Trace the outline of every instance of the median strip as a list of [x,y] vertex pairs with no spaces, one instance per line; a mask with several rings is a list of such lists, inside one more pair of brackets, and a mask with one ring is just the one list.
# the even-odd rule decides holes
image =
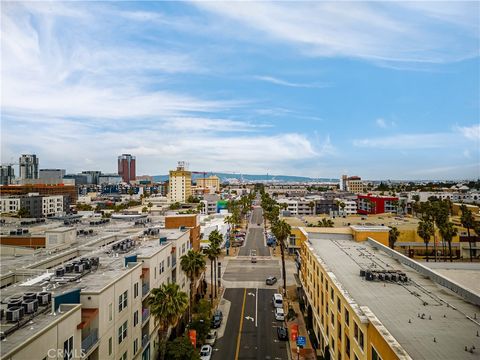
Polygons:
[[244,313],[246,300],[246,289],[247,291],[246,287],[244,290],[244,294],[242,308],[240,319],[239,331],[238,333],[236,351],[235,356],[235,360],[238,360],[239,353],[240,349],[241,333],[242,330]]

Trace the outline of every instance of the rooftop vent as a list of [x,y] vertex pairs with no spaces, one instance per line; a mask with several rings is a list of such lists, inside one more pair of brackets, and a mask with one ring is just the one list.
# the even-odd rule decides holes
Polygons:
[[6,320],[9,322],[16,322],[22,319],[24,315],[24,311],[23,307],[19,306],[11,308],[10,308],[6,310]]

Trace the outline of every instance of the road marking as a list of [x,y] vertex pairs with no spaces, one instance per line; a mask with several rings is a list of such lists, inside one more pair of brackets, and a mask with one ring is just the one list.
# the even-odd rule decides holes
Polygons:
[[255,294],[250,292],[247,294],[250,296],[255,296]]
[[256,299],[254,300],[256,300],[255,307],[255,327],[257,327],[258,311],[258,288],[256,288],[256,296],[255,294]]
[[237,343],[235,356],[235,360],[239,360],[238,359],[240,348],[241,332],[243,324],[243,319],[245,307],[246,299],[246,293],[247,289],[245,287],[244,292],[244,294],[242,308],[240,320],[239,331],[237,339]]
[[254,318],[249,316],[246,316],[245,319],[248,320],[254,321]]

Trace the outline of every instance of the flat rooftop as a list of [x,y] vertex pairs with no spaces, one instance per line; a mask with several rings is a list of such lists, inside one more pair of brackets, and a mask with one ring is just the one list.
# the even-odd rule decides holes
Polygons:
[[[327,266],[327,271],[333,272],[343,288],[359,306],[367,306],[409,355],[414,359],[430,360],[435,359],[479,359],[480,339],[476,334],[480,329],[480,307],[470,304],[451,291],[437,284],[409,267],[403,265],[380,250],[365,242],[359,243],[346,239],[310,239],[309,244],[317,255]],[[381,281],[367,281],[360,274],[360,269],[370,269],[379,270],[398,270],[405,273],[409,280],[405,283],[400,283]],[[465,346],[469,348],[473,345],[477,350],[472,354],[464,350]],[[475,314],[479,320],[473,321],[466,317],[474,318]],[[425,313],[424,320],[418,317]],[[435,336],[436,342],[432,341]]]

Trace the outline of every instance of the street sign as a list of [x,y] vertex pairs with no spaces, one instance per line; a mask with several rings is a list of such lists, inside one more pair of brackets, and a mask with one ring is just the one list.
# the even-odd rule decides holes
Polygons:
[[301,347],[302,348],[306,346],[306,337],[304,336],[298,336],[297,339],[297,346]]

